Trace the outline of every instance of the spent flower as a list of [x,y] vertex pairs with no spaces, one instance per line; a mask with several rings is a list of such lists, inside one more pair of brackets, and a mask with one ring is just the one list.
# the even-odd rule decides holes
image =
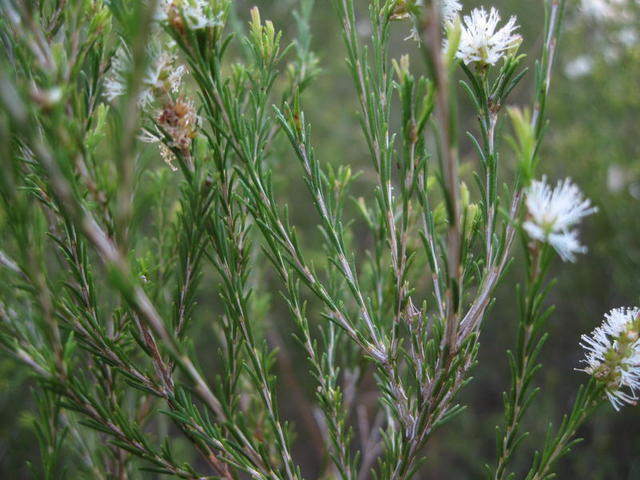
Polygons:
[[582,370],[591,375],[597,380],[603,384],[606,395],[613,406],[617,410],[624,404],[636,404],[638,391],[640,390],[640,308],[616,308],[606,314],[603,324],[592,332],[590,336],[583,334],[581,346],[586,350],[586,367]]
[[172,163],[175,159],[174,151],[178,151],[186,161],[191,162],[191,145],[198,132],[199,119],[193,102],[180,98],[175,101],[168,101],[158,113],[155,119],[155,131],[145,130],[139,139],[148,143],[158,143],[161,155],[165,162],[175,171],[177,167]]
[[558,182],[555,188],[551,188],[544,177],[539,181],[533,181],[526,193],[526,204],[529,216],[522,226],[532,239],[551,244],[564,261],[575,261],[575,253],[585,253],[587,249],[580,244],[577,231],[571,229],[585,217],[596,212],[597,208],[591,206],[591,201],[585,198],[579,188],[568,179]]
[[395,20],[402,20],[411,18],[412,15],[417,15],[422,4],[422,0],[396,0],[392,7],[390,19]]
[[518,47],[522,39],[520,35],[514,33],[517,28],[516,17],[512,16],[502,28],[496,31],[500,18],[499,12],[493,6],[488,13],[483,7],[472,10],[471,15],[465,15],[462,27],[462,32],[457,55],[466,65],[475,64],[479,67],[485,67],[489,65],[494,65],[508,52]]

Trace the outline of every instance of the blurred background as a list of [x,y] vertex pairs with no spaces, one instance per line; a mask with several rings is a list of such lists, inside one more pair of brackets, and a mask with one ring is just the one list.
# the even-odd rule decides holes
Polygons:
[[[586,378],[578,369],[583,355],[578,344],[581,334],[591,332],[610,308],[639,304],[640,292],[640,3],[636,0],[569,0],[548,110],[549,125],[540,168],[552,182],[570,175],[601,210],[583,223],[581,237],[590,250],[574,264],[554,264],[558,284],[548,300],[558,306],[549,323],[550,337],[540,358],[544,366],[536,380],[541,392],[525,419],[532,435],[524,443],[514,465],[518,473],[529,466],[534,449],[540,446],[549,420],[557,423],[570,406],[578,385]],[[493,462],[495,449],[495,425],[502,421],[501,394],[509,385],[505,348],[514,344],[517,315],[512,286],[522,278],[522,266],[517,260],[497,295],[498,299],[482,333],[479,363],[473,372],[474,378],[458,400],[468,406],[467,412],[440,430],[430,442],[425,465],[417,479],[481,479],[485,462]],[[330,0],[317,0],[312,22],[315,48],[322,70],[303,102],[321,160],[337,165],[347,164],[360,172],[353,194],[370,194],[373,180],[370,163],[356,117],[358,107],[350,77],[344,63],[345,51]],[[617,414],[607,403],[580,432],[584,440],[558,466],[558,479],[640,479],[640,409],[627,407]],[[27,372],[5,356],[0,356],[0,479],[30,478],[25,467],[26,461],[39,462],[32,418],[34,409]],[[321,245],[304,186],[297,178],[298,168],[289,168],[290,156],[274,159],[275,180],[284,202],[290,204],[294,221],[310,250]],[[498,0],[481,2],[465,0],[464,11],[480,5],[499,7],[504,19],[516,14],[529,67],[541,48],[544,17],[542,0]],[[276,286],[269,291],[274,300],[270,318],[280,337],[274,340],[288,353],[290,365],[283,365],[302,381],[301,391],[311,398],[313,386],[303,354],[293,339],[286,309],[276,301]],[[236,0],[240,22],[253,4],[260,7],[263,17],[269,19],[290,39],[294,32],[292,14],[296,0]],[[304,440],[309,433],[294,411],[288,413],[296,423],[297,456],[306,474],[313,479],[322,462]],[[411,52],[415,71],[422,69],[416,43],[404,40],[412,26],[407,22],[395,26],[393,58]],[[532,96],[530,73],[510,98],[513,104],[528,105]],[[469,104],[460,103],[461,132],[476,128]],[[280,400],[286,413],[293,397],[291,386],[280,380]],[[512,170],[510,150],[506,142],[501,147],[504,172]],[[462,135],[462,160],[475,164],[474,153]],[[366,0],[360,0],[361,34],[367,36]],[[216,295],[203,291],[201,305]],[[355,239],[354,244],[365,249],[364,240]]]

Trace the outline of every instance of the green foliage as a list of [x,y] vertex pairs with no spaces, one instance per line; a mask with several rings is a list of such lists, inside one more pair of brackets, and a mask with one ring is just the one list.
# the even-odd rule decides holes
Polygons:
[[[542,51],[534,69],[531,107],[508,111],[513,129],[510,151],[501,147],[506,106],[528,73],[516,44],[502,55],[501,64],[465,63],[455,55],[463,39],[461,22],[441,23],[438,2],[375,0],[368,2],[368,35],[361,34],[364,11],[354,0],[334,0],[333,7],[347,54],[346,64],[354,89],[370,181],[361,193],[361,174],[345,159],[331,163],[307,116],[322,69],[312,46],[313,20],[319,1],[299,0],[292,15],[295,32],[284,32],[256,8],[246,11],[232,0],[139,2],[89,0],[53,1],[8,1],[1,4],[0,39],[8,54],[0,60],[0,344],[9,356],[29,370],[39,413],[35,431],[40,447],[41,466],[30,465],[34,478],[154,478],[159,474],[189,479],[414,478],[428,459],[429,442],[439,429],[466,412],[457,399],[478,361],[479,341],[520,238],[526,269],[517,294],[517,339],[508,356],[512,383],[504,396],[504,418],[497,430],[497,457],[486,464],[488,479],[513,478],[512,463],[529,433],[524,419],[538,392],[535,381],[553,307],[547,302],[555,282],[549,278],[555,255],[549,243],[529,238],[522,227],[527,188],[538,175],[553,68],[566,2],[547,0]],[[575,443],[577,430],[604,398],[602,384],[592,379],[579,389],[572,409],[533,458],[527,480],[552,478],[556,463]],[[412,65],[408,55],[391,59],[396,30],[411,22],[426,72]],[[282,202],[282,176],[286,176],[318,238],[296,224],[297,205]],[[478,125],[460,136],[465,94]],[[461,158],[462,141],[472,144],[479,168]],[[300,445],[318,459],[314,472],[298,458]],[[288,354],[291,332],[298,342],[291,348],[308,362],[299,368]],[[515,172],[503,165],[513,155]]]

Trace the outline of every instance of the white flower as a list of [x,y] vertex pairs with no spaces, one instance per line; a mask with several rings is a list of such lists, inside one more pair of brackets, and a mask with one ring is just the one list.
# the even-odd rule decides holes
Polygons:
[[592,72],[594,64],[592,57],[587,55],[583,55],[575,58],[567,63],[565,67],[565,74],[571,79],[575,79],[583,77],[588,75]]
[[223,25],[220,12],[214,13],[213,8],[208,0],[190,0],[183,8],[183,13],[190,29],[195,30],[219,26]]
[[161,0],[156,3],[154,13],[153,19],[157,22],[162,23],[168,21],[168,12],[172,4],[172,0]]
[[607,187],[609,191],[616,194],[621,192],[625,187],[627,183],[629,176],[625,168],[618,164],[612,163],[614,164],[610,164],[607,170]]
[[[152,58],[145,73],[142,87],[138,95],[138,104],[142,109],[150,105],[154,100],[158,91],[178,93],[182,83],[182,77],[186,72],[186,68],[181,65],[176,66],[176,57],[166,51],[160,52],[156,49],[150,48],[149,53]],[[112,60],[110,72],[105,81],[105,96],[110,102],[126,93],[128,85],[127,77],[132,67],[132,61],[130,52],[123,42],[119,47]]]
[[613,406],[617,411],[624,403],[635,404],[637,399],[637,394],[640,389],[640,340],[638,334],[640,323],[640,308],[616,308],[605,315],[605,320],[602,325],[594,330],[590,336],[583,335],[581,345],[586,351],[586,357],[585,362],[588,366],[582,370],[604,383],[606,395]]
[[518,46],[521,41],[521,36],[513,33],[518,28],[515,15],[511,17],[505,26],[496,31],[500,16],[497,10],[492,7],[489,13],[482,7],[472,11],[470,16],[465,14],[459,48],[456,56],[466,64],[477,63],[482,66],[487,65],[493,65],[501,59],[507,51]]
[[630,13],[627,8],[629,5],[628,0],[582,0],[582,9],[586,14],[599,19],[613,19],[622,17],[623,12]]
[[111,62],[111,68],[109,76],[106,78],[104,86],[105,90],[105,96],[110,102],[126,93],[126,80],[124,76],[130,66],[130,61],[128,53],[124,45],[120,45],[116,53]]
[[[184,65],[180,65],[170,71],[167,77],[167,81],[168,85],[173,93],[178,93],[182,85],[182,78],[187,71],[186,67]],[[173,58],[172,61],[173,64]]]
[[596,212],[597,208],[591,206],[591,202],[584,198],[579,188],[568,179],[559,182],[553,190],[546,182],[547,178],[543,177],[542,181],[534,181],[526,193],[526,205],[528,210],[529,218],[524,222],[523,227],[531,238],[543,242],[548,242],[565,261],[575,261],[575,253],[586,253],[586,248],[579,243],[577,231],[571,229],[584,217]]
[[[443,25],[446,26],[453,23],[456,17],[462,9],[462,6],[459,0],[439,0],[440,8],[440,15]],[[420,37],[417,26],[415,23],[411,29],[410,34],[403,40],[413,40],[420,44]],[[409,18],[410,14],[407,12],[400,14],[395,14],[394,18],[399,19]],[[415,3],[416,6],[424,6],[423,0],[417,0]]]
[[410,32],[408,36],[404,38],[404,41],[412,40],[418,43],[421,41],[419,33],[417,27],[413,26],[410,31]]
[[165,22],[173,18],[182,16],[186,22],[187,26],[190,30],[197,30],[220,26],[224,26],[223,15],[223,11],[219,8],[212,6],[210,0],[164,0],[157,9],[155,17],[158,22]]
[[445,24],[450,23],[454,21],[456,16],[462,9],[462,5],[459,0],[441,0],[440,4],[441,12],[441,18]]

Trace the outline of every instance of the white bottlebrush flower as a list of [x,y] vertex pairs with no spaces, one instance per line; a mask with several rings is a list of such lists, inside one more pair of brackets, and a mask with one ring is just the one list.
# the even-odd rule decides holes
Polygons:
[[565,67],[565,73],[569,79],[576,79],[581,78],[588,75],[592,72],[594,66],[594,62],[591,56],[586,55],[582,55],[575,58],[567,63]]
[[[165,51],[160,52],[150,48],[151,60],[145,74],[142,87],[138,95],[138,105],[142,108],[149,106],[159,92],[171,93],[178,93],[182,83],[182,78],[187,69],[181,65],[177,65],[175,56]],[[105,96],[110,102],[126,93],[128,84],[127,78],[132,66],[131,53],[123,43],[118,49],[112,60],[110,72],[105,81]]]
[[440,4],[441,12],[441,16],[444,23],[448,23],[453,22],[457,14],[459,14],[462,9],[462,5],[459,0],[441,0]]
[[575,261],[575,253],[585,253],[587,248],[580,244],[577,232],[571,228],[579,223],[581,219],[596,212],[597,208],[591,206],[591,202],[583,196],[579,188],[568,179],[560,181],[553,190],[546,182],[546,177],[539,181],[534,181],[526,192],[526,204],[528,211],[528,218],[522,226],[531,238],[543,242],[548,242],[565,261]]
[[130,58],[127,49],[121,44],[112,59],[110,72],[105,80],[104,87],[105,91],[104,94],[108,101],[110,102],[126,93],[127,86],[125,75],[130,67]]
[[587,366],[582,370],[591,375],[604,384],[606,395],[613,406],[617,411],[624,403],[635,404],[637,400],[637,394],[640,389],[640,341],[639,337],[640,321],[640,308],[616,308],[605,315],[605,320],[602,325],[594,330],[590,336],[583,334],[581,346],[586,350],[585,362]]
[[624,14],[629,14],[629,4],[628,0],[582,0],[581,4],[581,8],[584,13],[597,19],[620,19],[624,17]]
[[197,30],[221,26],[224,25],[222,10],[213,6],[209,0],[164,0],[159,6],[156,12],[156,20],[160,22],[165,22],[173,19],[178,20],[180,24],[183,17],[186,22],[186,26],[191,30]]
[[213,8],[208,0],[193,0],[184,2],[183,13],[190,29],[195,30],[209,28],[223,25],[223,22],[221,18],[221,12],[214,12]]
[[170,8],[172,4],[172,0],[161,0],[156,3],[154,13],[154,20],[159,23],[165,23],[168,19],[168,13]]
[[[462,9],[462,5],[459,0],[439,0],[440,12],[440,17],[445,27],[453,22]],[[413,3],[405,2],[398,3],[398,8],[391,17],[398,21],[412,17],[407,7],[407,3],[413,7],[424,7],[424,0],[413,0]],[[420,44],[420,37],[417,26],[414,22],[414,24],[405,40],[414,40]]]
[[418,43],[419,44],[421,40],[420,35],[416,26],[413,26],[410,31],[409,35],[403,39],[406,41],[412,40]]
[[630,176],[629,175],[624,167],[618,164],[614,163],[608,166],[607,173],[607,189],[611,192],[615,194],[621,193],[627,184],[627,180]]
[[475,63],[481,66],[494,65],[510,50],[517,47],[521,41],[521,36],[514,33],[517,28],[516,17],[512,16],[504,26],[496,31],[500,18],[498,11],[492,7],[489,13],[482,7],[472,11],[470,15],[465,15],[463,22],[459,48],[456,56],[467,65]]

